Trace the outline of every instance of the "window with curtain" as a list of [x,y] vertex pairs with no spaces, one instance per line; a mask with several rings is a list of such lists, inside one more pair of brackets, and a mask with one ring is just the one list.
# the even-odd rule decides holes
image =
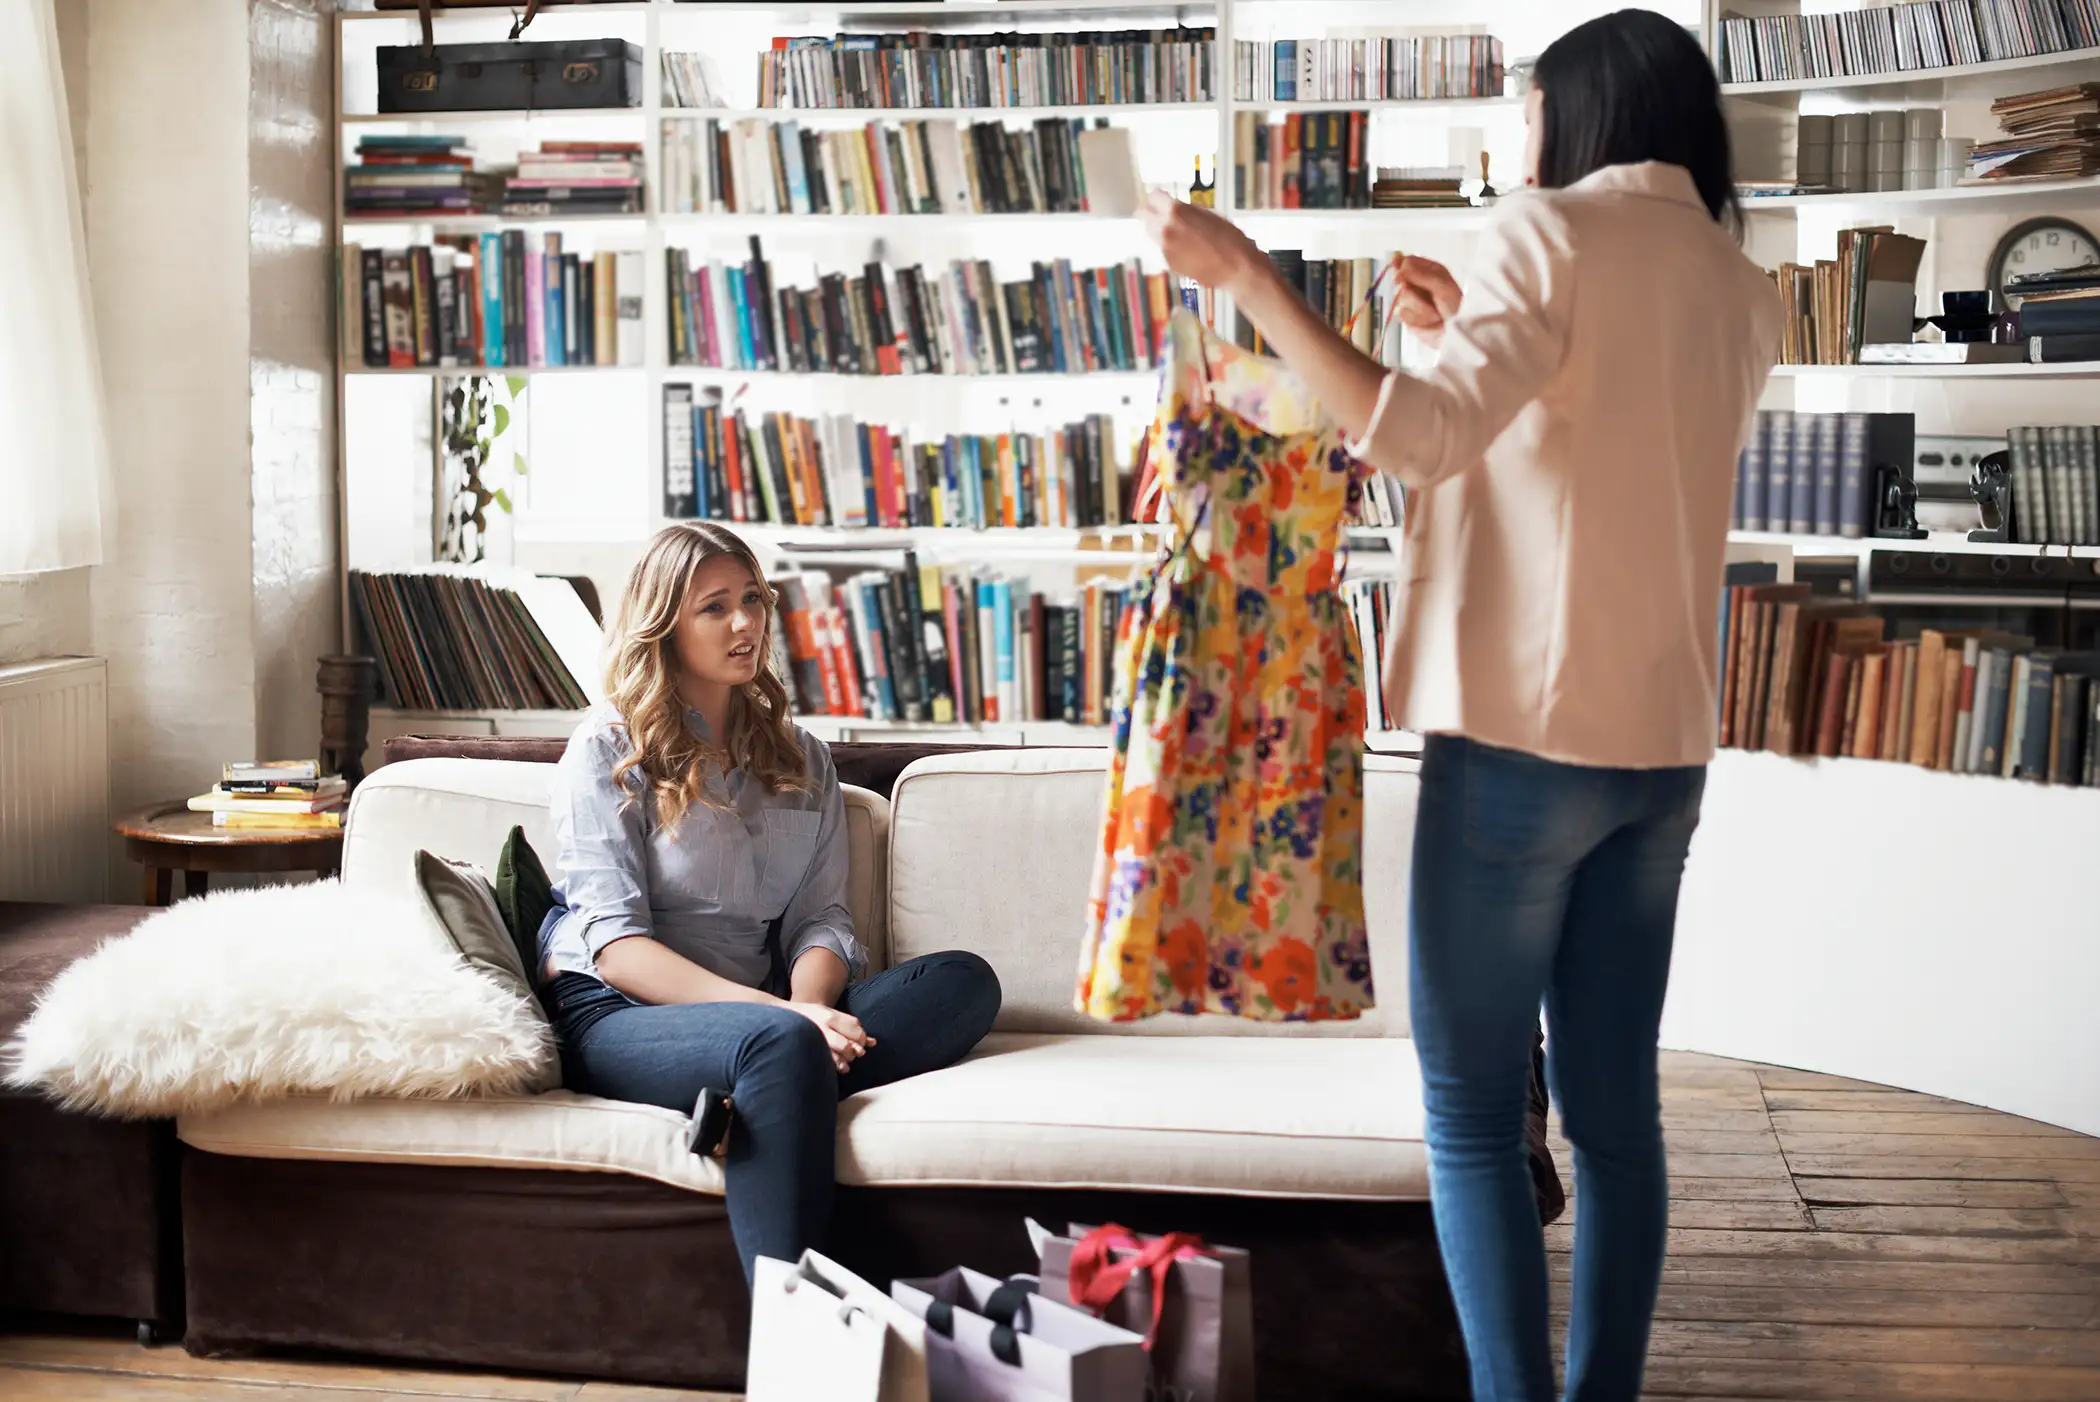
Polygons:
[[52,0],[0,0],[0,575],[37,573],[100,563],[108,460],[83,227]]

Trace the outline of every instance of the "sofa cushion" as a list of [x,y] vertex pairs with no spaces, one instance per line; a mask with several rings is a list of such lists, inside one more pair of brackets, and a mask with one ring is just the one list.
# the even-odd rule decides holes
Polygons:
[[839,1179],[862,1186],[951,1185],[1095,1188],[1273,1197],[1416,1201],[1428,1195],[1419,1080],[1413,1043],[1401,1038],[1151,1038],[995,1034],[957,1066],[858,1094],[841,1105]]
[[195,1149],[237,1157],[622,1172],[702,1193],[719,1194],[725,1190],[720,1161],[692,1154],[685,1144],[686,1115],[661,1108],[559,1091],[531,1097],[494,1097],[439,1104],[425,1101],[373,1100],[338,1103],[319,1098],[295,1098],[178,1117],[177,1136]]
[[1100,820],[1108,753],[1100,749],[1036,749],[928,758],[910,766],[894,789],[889,870],[891,953],[896,962],[943,949],[965,948],[984,956],[1000,975],[1004,999],[996,1030],[1015,1033],[1090,1032],[1129,1035],[1245,1035],[1305,1038],[1407,1036],[1406,899],[1417,785],[1415,763],[1381,755],[1366,755],[1365,899],[1378,1008],[1355,1022],[1269,1023],[1218,1016],[1165,1015],[1127,1023],[1099,1023],[1072,1008]]
[[[522,827],[528,842],[550,864],[556,851],[550,804],[556,769],[550,765],[518,761],[433,758],[386,764],[358,785],[349,810],[343,853],[343,881],[350,890],[376,886],[414,894],[412,854],[419,849],[494,869],[511,828]],[[885,873],[879,858],[888,836],[888,803],[872,793],[843,785],[849,848],[848,902],[858,939],[868,949],[872,968],[886,967],[887,943],[884,935]]]
[[[1418,1201],[1428,1194],[1413,1046],[1402,1039],[1147,1039],[995,1035],[963,1064],[852,1097],[839,1107],[839,1181],[862,1186],[1091,1187],[1275,1197]],[[724,1191],[719,1164],[686,1151],[683,1114],[559,1091],[538,1097],[479,1099],[446,1104],[295,1099],[181,1117],[177,1132],[193,1148],[232,1156],[616,1171],[710,1194]]]

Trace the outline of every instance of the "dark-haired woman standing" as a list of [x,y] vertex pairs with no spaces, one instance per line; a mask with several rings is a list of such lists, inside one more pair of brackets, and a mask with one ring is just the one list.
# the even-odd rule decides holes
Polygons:
[[1463,293],[1441,265],[1411,257],[1402,264],[1402,318],[1440,352],[1427,374],[1389,373],[1356,352],[1295,296],[1253,244],[1217,215],[1157,198],[1148,218],[1172,268],[1227,293],[1358,440],[1359,455],[1414,489],[1407,521],[1407,579],[1384,681],[1387,703],[1426,739],[1411,896],[1411,1012],[1422,1068],[1438,1234],[1467,1340],[1476,1402],[1536,1402],[1553,1397],[1546,1265],[1522,1141],[1531,1038],[1544,1000],[1552,1083],[1575,1154],[1578,1205],[1565,1384],[1570,1402],[1637,1398],[1664,1250],[1668,1201],[1655,1057],[1679,886],[1715,739],[1714,634],[1735,461],[1780,341],[1780,309],[1767,281],[1737,247],[1730,150],[1713,67],[1683,28],[1649,11],[1625,10],[1576,27],[1540,56],[1529,101],[1528,192],[1504,200],[1488,224]]

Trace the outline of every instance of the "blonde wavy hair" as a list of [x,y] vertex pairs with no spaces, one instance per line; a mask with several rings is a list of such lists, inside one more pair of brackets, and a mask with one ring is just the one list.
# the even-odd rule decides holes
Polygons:
[[[707,794],[712,775],[739,768],[773,792],[810,790],[805,756],[791,719],[789,695],[772,668],[773,592],[755,555],[741,537],[711,522],[673,524],[657,534],[629,576],[609,642],[605,689],[625,724],[631,752],[614,768],[614,782],[632,794],[623,776],[631,769],[638,771],[665,829],[673,828],[693,806],[723,807]],[[677,690],[679,675],[673,635],[687,606],[695,573],[702,564],[728,555],[745,566],[769,602],[767,622],[756,644],[761,664],[755,679],[732,692],[725,734],[712,744],[701,739],[686,722],[686,707]]]

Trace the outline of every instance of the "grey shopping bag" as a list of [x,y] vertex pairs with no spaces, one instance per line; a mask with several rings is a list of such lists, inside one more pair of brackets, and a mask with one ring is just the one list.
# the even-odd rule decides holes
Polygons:
[[931,1402],[1145,1402],[1147,1366],[1142,1337],[1070,1307],[1035,1297],[1025,1284],[1008,1285],[966,1268],[956,1268],[934,1278],[892,1281],[892,1296],[908,1311],[926,1320],[927,1368]]
[[1062,1237],[1028,1223],[1041,1257],[1040,1293],[1048,1299],[1071,1302],[1145,1337],[1150,1354],[1151,1402],[1256,1402],[1250,1258],[1246,1250],[1208,1245],[1191,1235],[1146,1236],[1112,1224],[1098,1228],[1073,1223]]

